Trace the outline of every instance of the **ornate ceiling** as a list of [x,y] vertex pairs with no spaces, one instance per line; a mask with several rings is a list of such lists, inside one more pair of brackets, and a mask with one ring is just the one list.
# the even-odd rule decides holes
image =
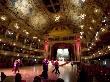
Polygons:
[[[31,34],[34,36],[43,36],[43,35],[51,33],[51,32],[53,29],[53,28],[62,26],[67,27],[71,30],[73,34],[75,33],[79,33],[83,45],[81,46],[84,47],[88,47],[88,45],[94,45],[96,41],[97,42],[101,40],[100,39],[101,35],[102,35],[109,31],[108,29],[109,27],[109,23],[108,23],[110,15],[110,5],[109,7],[110,1],[108,0],[0,0],[0,7],[1,5],[0,11],[0,15],[2,18],[0,19],[4,19],[3,18],[2,16],[6,17],[5,24],[6,25],[10,28],[14,29],[15,31],[24,33]],[[0,22],[3,23],[4,23],[4,21]],[[89,50],[91,49],[89,48],[88,48]],[[17,28],[19,29],[16,29]]]

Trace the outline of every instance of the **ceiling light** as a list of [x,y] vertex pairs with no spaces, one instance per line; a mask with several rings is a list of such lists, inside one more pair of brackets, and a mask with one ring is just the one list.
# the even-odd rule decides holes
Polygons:
[[106,22],[105,18],[102,22]]
[[90,50],[88,47],[88,52]]
[[96,32],[96,36],[98,36],[98,33],[100,32]]
[[94,43],[90,44],[93,45],[94,45]]
[[81,29],[83,29],[84,25],[80,25]]
[[102,54],[100,51],[99,54]]
[[105,26],[107,25],[106,23]]
[[101,27],[101,31],[103,32],[107,29],[102,28]]
[[86,57],[83,59],[88,59]]
[[40,39],[37,40],[40,42]]
[[80,32],[81,35],[85,34],[83,33],[85,32]]
[[96,21],[94,19],[90,22],[95,23]]
[[17,30],[18,29],[20,28],[16,22],[14,25],[14,26]]
[[95,56],[95,54],[92,55]]
[[95,40],[98,40],[98,38],[95,38]]
[[1,15],[1,20],[4,21],[5,21],[7,17],[3,15],[2,17]]
[[85,2],[85,0],[82,0],[82,2]]
[[19,56],[19,54],[16,55]]
[[55,21],[58,22],[60,18],[60,16],[58,15],[55,16]]
[[81,40],[83,37],[84,36],[80,36]]
[[23,30],[23,32],[26,32],[26,30]]
[[6,52],[3,54],[7,55],[9,53]]
[[33,39],[37,39],[39,37],[33,37]]
[[14,46],[17,44],[13,43]]
[[25,32],[27,36],[29,33],[29,32]]
[[110,46],[107,47],[110,48]]
[[81,14],[80,18],[83,19],[85,18],[86,14]]
[[88,29],[92,30],[94,28],[91,27]]
[[95,9],[94,12],[98,12],[98,9]]
[[94,13],[99,13],[100,11],[100,9],[95,8]]

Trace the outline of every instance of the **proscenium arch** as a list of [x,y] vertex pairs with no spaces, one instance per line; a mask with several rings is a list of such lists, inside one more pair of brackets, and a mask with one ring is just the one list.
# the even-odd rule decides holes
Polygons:
[[56,60],[57,58],[57,49],[60,48],[68,48],[69,52],[69,59],[70,61],[75,59],[74,50],[74,48],[72,44],[70,43],[56,43],[52,46],[51,51],[51,59],[52,59]]

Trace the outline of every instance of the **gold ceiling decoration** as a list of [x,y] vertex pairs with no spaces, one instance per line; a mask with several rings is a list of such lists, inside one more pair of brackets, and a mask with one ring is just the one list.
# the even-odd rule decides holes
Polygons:
[[[4,14],[0,14],[0,21],[3,21],[1,23],[5,24],[4,20],[7,19],[6,21],[10,20],[12,22],[8,22],[12,24],[9,24],[6,22],[9,27],[12,28],[17,31],[17,29],[26,30],[30,35],[30,29],[39,34],[40,36],[42,33],[42,36],[46,34],[51,33],[52,30],[54,30],[54,28],[58,26],[60,28],[59,26],[61,25],[65,27],[66,25],[67,27],[67,28],[71,29],[71,33],[84,33],[82,34],[81,35],[81,40],[86,46],[88,42],[92,42],[91,43],[97,39],[103,33],[108,31],[108,30],[104,28],[107,28],[106,20],[103,18],[107,16],[106,15],[103,8],[106,8],[109,1],[110,0],[59,0],[59,4],[51,2],[54,4],[45,5],[43,2],[43,0],[7,0],[7,8],[3,7],[0,8],[1,10],[4,8],[3,13]],[[56,14],[55,12],[53,13],[48,10],[49,7],[53,7],[54,10],[56,5],[60,5],[60,9]],[[97,32],[99,32],[99,35],[96,37]],[[102,23],[104,23],[103,27],[102,24]],[[100,2],[95,2],[98,1]],[[104,4],[105,2],[105,6]],[[3,11],[0,11],[1,12]],[[9,14],[11,15],[8,15]]]
[[66,10],[63,12],[67,15],[68,19],[73,21],[74,22],[72,23],[79,24],[80,21],[81,23],[81,17],[80,19],[81,12],[82,8],[81,10],[81,5],[80,0],[67,0],[63,2],[64,8],[63,6],[63,10]]
[[46,15],[43,15],[43,13],[37,12],[36,13],[36,14],[29,19],[31,20],[29,20],[33,26],[34,26],[36,30],[43,30],[44,27],[46,27],[48,19]]
[[13,12],[19,13],[19,14],[21,17],[26,16],[31,16],[33,13],[34,9],[32,3],[33,5],[33,0],[9,0],[9,8],[13,10],[15,11]]

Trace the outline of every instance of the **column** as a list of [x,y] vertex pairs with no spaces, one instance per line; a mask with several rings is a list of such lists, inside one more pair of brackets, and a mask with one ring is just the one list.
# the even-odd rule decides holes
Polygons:
[[48,58],[48,53],[49,55],[48,49],[49,51],[49,45],[48,36],[46,36],[44,42],[44,51],[45,49],[44,57],[47,58]]

